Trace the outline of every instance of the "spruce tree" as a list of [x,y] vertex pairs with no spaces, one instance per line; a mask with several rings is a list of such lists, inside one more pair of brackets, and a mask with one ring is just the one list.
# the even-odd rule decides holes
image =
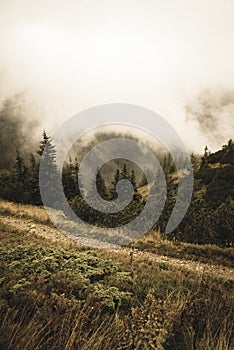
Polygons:
[[136,178],[134,169],[132,169],[130,180],[134,190],[134,193],[133,198],[136,202],[136,200],[140,200],[142,198],[138,191],[136,183]]
[[47,136],[46,132],[44,130],[42,140],[39,145],[39,148],[37,152],[41,157],[40,164],[40,185],[41,193],[43,192],[44,201],[47,206],[54,207],[59,200],[58,194],[59,188],[59,175],[56,164],[56,152],[55,147],[52,143],[51,137]]
[[64,192],[68,200],[72,199],[73,198],[77,195],[77,190],[78,182],[76,174],[76,166],[74,165],[72,160],[70,156],[69,158],[69,162],[64,165],[63,170],[63,177],[62,179]]
[[114,184],[116,187],[116,185],[121,178],[120,171],[121,170],[117,169],[115,175],[114,180]]
[[134,191],[137,191],[136,182],[136,178],[135,173],[133,168],[132,170],[130,180],[134,189]]
[[201,168],[208,168],[208,158],[210,154],[210,153],[207,146],[205,146],[203,158],[202,156],[201,160],[202,158]]
[[74,170],[75,186],[75,193],[76,195],[80,195],[80,191],[78,179],[79,168],[79,164],[77,158],[76,156],[74,166],[73,172]]
[[23,183],[25,180],[26,175],[27,171],[27,169],[24,160],[21,156],[19,151],[17,151],[15,167],[15,169],[17,180]]
[[107,191],[105,181],[103,177],[99,171],[97,174],[96,181],[96,183],[97,189],[101,197],[105,199],[107,198]]
[[112,186],[110,190],[110,195],[111,199],[116,199],[117,197],[116,186],[119,181],[120,181],[121,177],[120,170],[117,168],[116,172],[114,176],[114,181],[112,181]]
[[107,199],[107,191],[105,181],[103,177],[99,171],[98,170],[96,178],[93,182],[92,180],[89,191],[89,195],[91,198],[91,196],[95,197],[96,190],[97,190],[99,194],[103,199]]
[[128,164],[124,163],[121,174],[121,178],[124,179],[129,179],[129,175],[127,167],[127,165]]
[[41,205],[42,203],[40,194],[39,181],[39,162],[34,155],[35,154],[31,154],[29,162],[28,177],[28,189],[30,197],[29,201],[30,201],[31,204]]
[[19,152],[18,150],[17,152],[16,159],[14,167],[13,176],[13,184],[12,199],[16,201],[16,202],[20,202],[24,203],[27,202],[26,189],[26,184],[27,168],[24,161]]

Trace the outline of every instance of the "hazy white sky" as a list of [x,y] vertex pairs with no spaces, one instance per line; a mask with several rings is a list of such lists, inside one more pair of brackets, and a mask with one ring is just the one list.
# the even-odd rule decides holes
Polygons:
[[[70,0],[0,0],[0,96],[1,100],[7,95],[25,90],[27,97],[40,110],[42,125],[52,131],[54,126],[81,110],[99,104],[115,102],[123,102],[137,104],[150,108],[162,115],[175,127],[190,149],[201,151],[210,140],[199,131],[196,122],[186,122],[184,105],[194,99],[204,89],[234,90],[234,0],[142,0],[138,1],[126,0],[92,0],[88,1]],[[223,142],[232,137],[233,129],[228,127],[223,136]],[[209,146],[215,148],[221,145],[213,140]]]

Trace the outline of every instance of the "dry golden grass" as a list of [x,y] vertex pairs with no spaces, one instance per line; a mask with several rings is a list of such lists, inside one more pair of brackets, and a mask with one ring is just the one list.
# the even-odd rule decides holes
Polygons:
[[49,224],[50,222],[48,215],[44,207],[35,206],[31,205],[27,205],[18,203],[15,203],[3,200],[0,200],[0,214],[7,215],[15,216],[25,218],[31,219],[37,222],[39,222]]
[[[231,282],[218,280],[211,276],[196,278],[195,272],[175,269],[173,265],[157,264],[152,259],[153,255],[143,254],[135,257],[131,266],[129,256],[129,250],[109,251],[96,251],[93,260],[96,265],[103,257],[108,258],[110,269],[113,263],[120,267],[126,276],[132,276],[133,287],[125,276],[122,280],[115,279],[111,274],[103,277],[103,287],[111,285],[133,293],[131,305],[122,310],[118,309],[109,311],[104,308],[102,298],[106,297],[109,288],[91,300],[92,287],[86,301],[75,294],[70,298],[72,287],[79,295],[80,289],[77,278],[68,275],[76,271],[73,264],[74,257],[80,258],[83,250],[75,246],[63,246],[61,255],[60,240],[56,244],[38,236],[34,237],[25,232],[13,231],[7,226],[0,229],[2,245],[8,249],[8,260],[2,255],[0,281],[1,285],[0,310],[0,349],[9,350],[129,350],[137,349],[142,350],[152,349],[171,350],[231,350],[233,346],[231,312]],[[144,246],[150,242],[158,247],[165,245],[172,252],[184,249],[185,245],[179,243],[163,241],[160,233],[151,232],[149,236],[143,238]],[[21,216],[36,217],[41,220],[41,209],[6,203],[0,209],[7,210],[17,216],[19,211]],[[90,270],[90,252],[88,249],[83,265],[83,274]],[[40,267],[44,260],[50,264],[39,274],[35,273],[32,263]],[[67,269],[63,275],[57,271],[62,263]],[[45,252],[40,261],[35,252]],[[27,256],[17,254],[27,250]],[[98,285],[94,280],[89,287]],[[33,273],[29,273],[31,267]]]
[[149,191],[149,187],[150,186],[146,185],[145,186],[138,188],[138,191],[140,195],[141,195],[143,200],[147,199],[147,198]]
[[224,168],[228,166],[232,166],[229,164],[222,164],[219,162],[215,163],[211,164],[210,162],[209,166],[210,168],[215,169],[220,168]]

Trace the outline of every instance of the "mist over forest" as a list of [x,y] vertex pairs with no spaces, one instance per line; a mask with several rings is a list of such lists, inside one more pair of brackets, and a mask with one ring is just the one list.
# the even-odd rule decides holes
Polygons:
[[[86,204],[79,187],[78,178],[80,164],[88,152],[103,142],[117,138],[136,141],[131,147],[127,145],[129,154],[134,153],[139,154],[139,162],[149,157],[146,150],[142,151],[142,144],[157,157],[164,172],[167,184],[167,198],[165,207],[159,221],[154,228],[164,231],[176,200],[179,175],[176,168],[176,163],[180,162],[183,171],[183,154],[177,153],[177,158],[173,159],[167,149],[159,142],[153,143],[149,136],[143,133],[137,135],[130,129],[123,130],[103,128],[99,128],[95,132],[87,133],[75,142],[68,153],[63,168],[63,189],[71,207],[83,220],[99,226],[112,227],[120,226],[129,222],[142,211],[148,199],[149,189],[154,186],[161,186],[157,181],[157,174],[151,164],[147,164],[147,168],[143,170],[136,164],[125,159],[113,159],[105,164],[98,170],[96,186],[102,198],[110,202],[116,198],[117,183],[122,179],[130,180],[134,190],[133,197],[129,205],[123,213],[114,215],[105,214],[93,209]],[[39,122],[31,118],[23,95],[19,94],[5,100],[0,110],[1,139],[0,179],[0,191],[2,198],[18,202],[42,205],[39,183],[39,174],[41,158],[48,142],[47,156],[51,167],[51,181],[57,178],[56,162],[57,150],[50,135],[44,130],[42,136],[38,137]],[[233,164],[233,142],[230,138],[217,152],[211,152],[207,146],[201,154],[190,153],[195,178],[192,200],[188,212],[179,227],[168,238],[176,237],[185,241],[200,243],[214,243],[224,245],[232,244],[232,229],[224,223],[220,222],[224,210],[231,220],[233,211],[233,182],[232,178]],[[192,107],[187,107],[188,118],[196,119],[202,133],[207,133],[210,138],[222,138],[222,130],[221,122],[224,112],[227,118],[231,118],[233,105],[232,93],[221,95],[215,101],[206,91]],[[50,206],[58,205],[60,201],[55,186]],[[91,165],[95,168],[95,163],[102,154],[96,153]],[[201,236],[194,233],[203,221]],[[196,215],[197,211],[204,211],[202,218]],[[147,175],[151,174],[151,183],[147,183]],[[90,187],[87,191],[91,194],[95,190]],[[92,174],[86,173],[84,178],[89,178]],[[109,148],[108,152],[112,153],[114,149]],[[214,224],[214,228],[211,234],[211,228]]]
[[0,0],[0,279],[0,350],[234,350],[233,322],[234,247],[234,0],[118,0],[79,0]]
[[[14,95],[10,95],[2,100],[0,107],[0,145],[4,155],[0,159],[0,163],[4,167],[9,167],[9,164],[15,156],[17,151],[28,158],[31,152],[35,148],[42,133],[46,129],[43,115],[38,112],[27,94],[20,92]],[[201,155],[206,145],[211,150],[215,142],[218,146],[216,150],[229,139],[232,138],[232,132],[234,129],[234,93],[232,90],[218,89],[211,90],[207,89],[202,91],[195,97],[185,103],[185,109],[186,121],[189,125],[190,122],[195,123],[193,127],[198,129],[201,135],[205,135],[207,139],[207,143],[203,145],[203,149],[199,152],[195,152]],[[154,139],[153,142],[146,135],[137,135],[134,129],[133,133],[127,129],[125,130],[113,130],[105,128],[88,135],[84,136],[76,141],[69,153],[81,160],[87,151],[102,141],[116,137],[123,137],[135,140],[140,140],[149,147],[157,148],[157,152],[163,155],[166,151],[162,145]],[[53,131],[59,125],[53,115],[51,115],[51,121],[54,128],[48,127],[52,137]],[[194,147],[190,145],[189,152],[194,152]],[[76,155],[75,148],[80,149]]]

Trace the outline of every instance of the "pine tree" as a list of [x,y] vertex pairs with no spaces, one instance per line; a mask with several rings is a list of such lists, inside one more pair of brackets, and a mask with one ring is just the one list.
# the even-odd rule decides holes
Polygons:
[[48,206],[54,207],[59,200],[58,193],[60,188],[59,183],[59,175],[56,164],[56,152],[55,147],[52,143],[51,137],[47,136],[46,132],[44,130],[42,140],[40,143],[39,148],[37,152],[41,157],[40,164],[40,189],[43,194],[44,204]]
[[192,152],[190,156],[191,161],[193,170],[195,173],[199,168],[199,158]]
[[37,164],[36,159],[33,153],[31,153],[30,158],[30,168],[34,170],[35,168],[36,170]]
[[18,150],[17,152],[16,159],[14,167],[14,170],[12,175],[13,183],[12,199],[16,201],[16,202],[20,202],[24,203],[27,202],[26,186],[27,184],[27,168],[24,161],[19,152]]
[[78,179],[79,169],[79,164],[76,156],[75,160],[74,167],[73,171],[74,169],[75,185],[75,193],[76,195],[80,195],[80,191]]
[[120,170],[117,168],[114,179],[114,185],[116,186],[120,179],[121,179]]
[[99,193],[102,198],[106,199],[107,197],[107,191],[105,181],[103,177],[99,171],[97,174],[96,181],[96,185]]
[[69,157],[69,162],[64,165],[63,170],[63,177],[62,179],[64,192],[68,200],[69,200],[75,197],[78,193],[77,189],[78,185],[77,172],[76,165],[73,164],[71,157]]
[[28,177],[28,185],[29,199],[30,197],[29,202],[32,204],[41,205],[42,203],[40,194],[39,181],[39,163],[34,154],[31,154],[29,162]]
[[132,170],[130,180],[134,189],[134,191],[137,191],[136,182],[136,178],[135,173],[133,168]]
[[93,196],[94,198],[97,190],[99,194],[103,199],[107,199],[107,191],[104,178],[103,177],[99,171],[97,173],[96,179],[92,182],[91,183],[89,191],[89,196],[91,197]]
[[208,166],[208,158],[210,154],[210,153],[207,146],[205,146],[203,158],[202,156],[201,160],[202,158],[201,168],[207,168]]
[[135,172],[133,168],[132,170],[130,180],[133,187],[134,191],[133,199],[136,200],[140,200],[142,198],[137,189],[136,180]]
[[117,197],[116,186],[119,181],[120,181],[121,177],[120,170],[117,168],[116,172],[114,176],[114,181],[112,181],[112,188],[110,190],[110,195],[111,199],[116,199]]
[[126,163],[124,163],[121,174],[121,179],[128,179],[129,177],[129,175]]
[[26,175],[27,171],[27,169],[24,160],[21,156],[19,152],[20,151],[17,151],[16,160],[15,168],[17,180],[23,183],[25,180]]

